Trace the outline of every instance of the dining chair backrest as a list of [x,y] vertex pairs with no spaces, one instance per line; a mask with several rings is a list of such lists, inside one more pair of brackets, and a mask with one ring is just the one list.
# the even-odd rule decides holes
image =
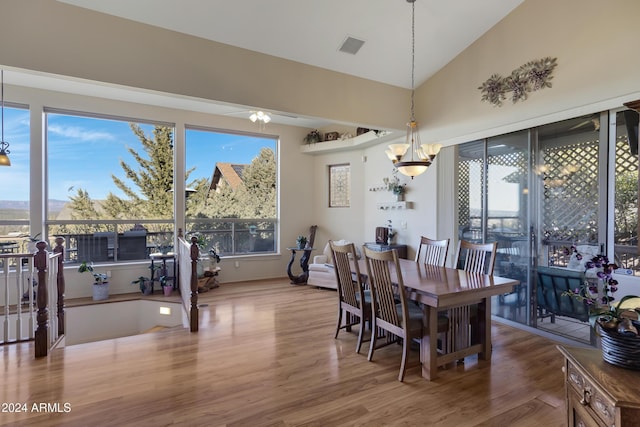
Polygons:
[[460,240],[458,246],[454,264],[454,268],[463,270],[469,272],[493,275],[497,248],[497,242],[487,243],[483,244],[479,243],[474,243],[464,240]]
[[421,236],[421,238],[416,256],[416,262],[421,262],[426,265],[432,265],[441,267],[445,267],[450,239],[436,240]]
[[[376,326],[382,327],[392,333],[400,337],[405,336],[406,325],[402,324],[408,319],[408,312],[403,280],[396,249],[385,251],[375,251],[364,246],[363,251],[365,257],[368,280],[373,295],[372,302],[372,311],[376,319]],[[399,299],[402,310],[402,315],[400,318],[396,305]]]
[[336,277],[338,294],[342,301],[352,306],[362,308],[362,302],[365,300],[360,271],[358,266],[355,245],[351,243],[340,245],[330,240],[329,243],[331,250]]

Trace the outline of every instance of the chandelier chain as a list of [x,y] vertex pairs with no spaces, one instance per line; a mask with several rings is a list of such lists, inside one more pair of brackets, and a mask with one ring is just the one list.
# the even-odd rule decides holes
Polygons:
[[412,3],[412,37],[411,56],[412,60],[411,73],[411,90],[412,88],[411,97],[411,121],[415,123],[414,104],[414,97],[415,87],[414,83],[415,67],[415,0]]

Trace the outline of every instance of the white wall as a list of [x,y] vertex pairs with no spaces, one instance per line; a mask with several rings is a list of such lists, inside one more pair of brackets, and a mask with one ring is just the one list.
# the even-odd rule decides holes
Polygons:
[[[67,308],[65,312],[66,319],[65,340],[65,345],[73,345],[88,342],[140,334],[156,326],[172,327],[182,325],[182,304],[148,300],[133,300],[131,301],[113,302],[87,305]],[[170,309],[170,314],[160,314],[160,306]]]

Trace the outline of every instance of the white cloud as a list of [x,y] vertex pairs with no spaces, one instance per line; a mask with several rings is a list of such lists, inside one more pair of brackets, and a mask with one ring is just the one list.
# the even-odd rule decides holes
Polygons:
[[115,140],[115,137],[110,133],[83,129],[79,127],[69,126],[49,125],[47,128],[49,132],[53,133],[60,136],[77,139],[83,141]]

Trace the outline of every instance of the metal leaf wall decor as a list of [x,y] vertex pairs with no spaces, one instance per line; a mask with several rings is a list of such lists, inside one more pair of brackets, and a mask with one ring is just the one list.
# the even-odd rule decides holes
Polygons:
[[550,81],[553,78],[552,73],[557,65],[557,58],[546,57],[542,59],[529,62],[512,71],[509,77],[503,77],[498,74],[494,74],[478,88],[482,94],[481,100],[497,106],[502,106],[502,102],[507,99],[507,93],[511,92],[510,98],[514,104],[527,99],[528,93],[542,89],[553,87]]

